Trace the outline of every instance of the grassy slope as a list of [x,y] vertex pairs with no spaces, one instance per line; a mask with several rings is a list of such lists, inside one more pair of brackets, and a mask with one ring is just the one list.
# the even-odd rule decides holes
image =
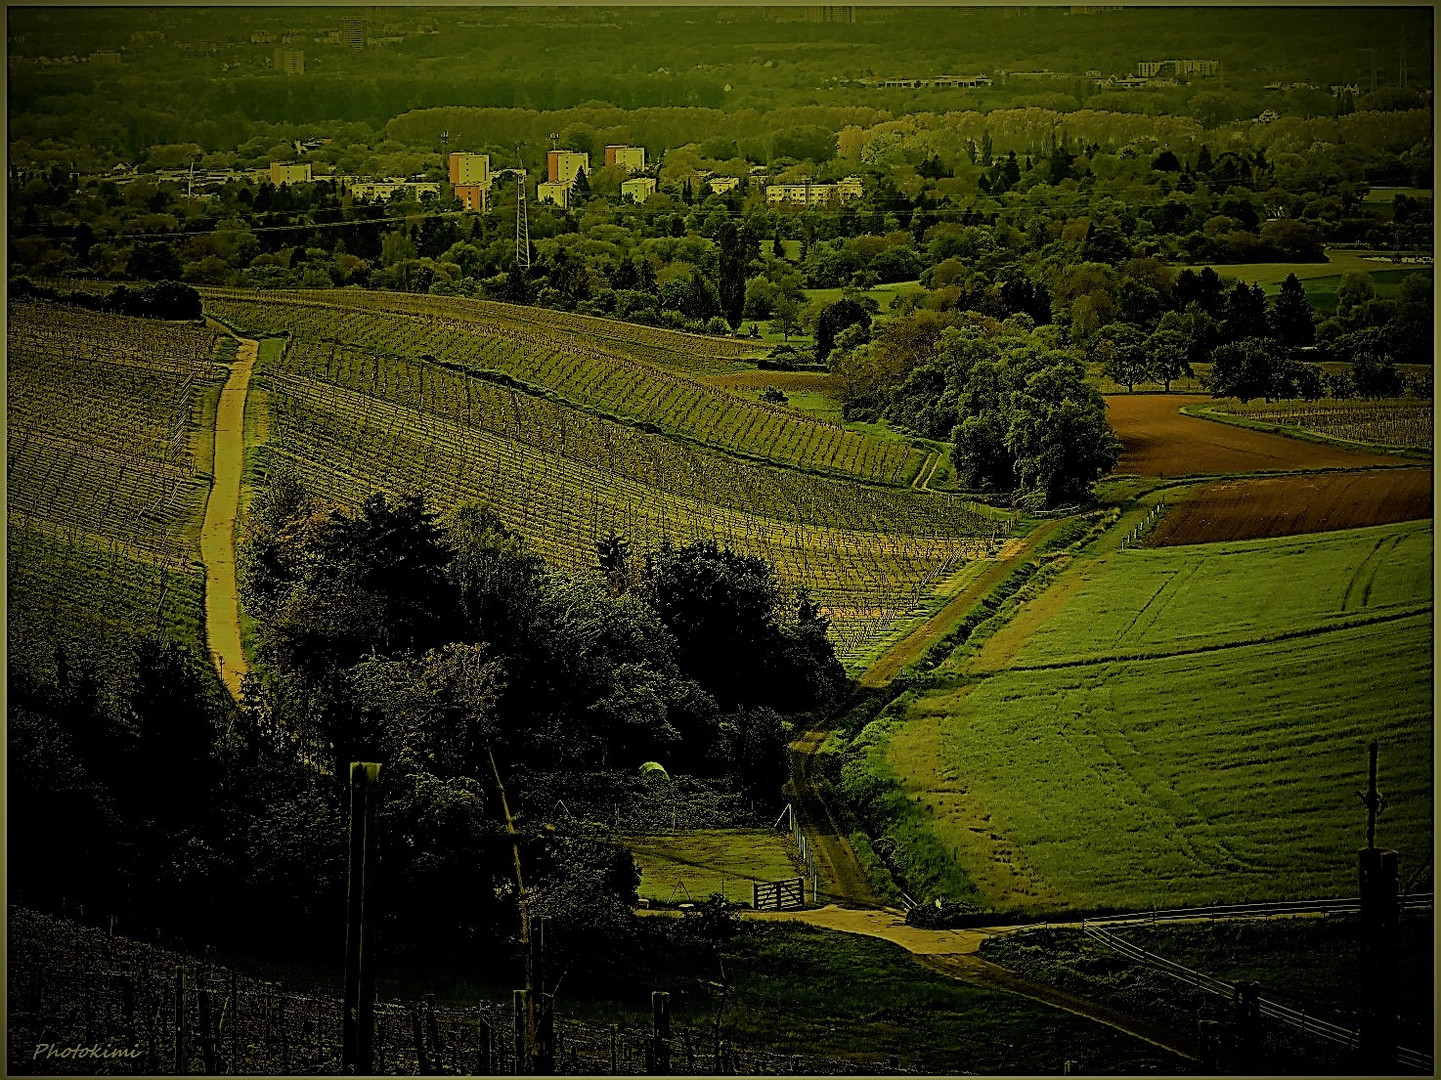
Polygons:
[[[1209,264],[1218,275],[1269,287],[1268,292],[1278,286],[1288,274],[1294,273],[1303,283],[1309,279],[1325,278],[1353,272],[1374,273],[1397,270],[1398,266],[1389,260],[1390,252],[1327,250],[1327,261],[1298,263]],[[1368,256],[1384,256],[1386,261],[1372,261]],[[1410,264],[1417,270],[1430,269]],[[1192,269],[1200,270],[1204,264],[1198,264]]]
[[1431,847],[1431,524],[1424,522],[1305,538],[1125,552],[1077,568],[1050,616],[1020,643],[999,632],[977,660],[997,673],[979,681],[923,694],[889,744],[888,761],[923,808],[929,829],[988,898],[1003,903],[1139,906],[1218,900],[1339,894],[1354,890],[1352,851],[1362,834],[1353,791],[1364,783],[1366,741],[1382,740],[1382,784],[1391,799],[1382,841],[1401,850],[1403,866],[1416,867]]
[[751,903],[753,882],[770,882],[802,876],[802,868],[784,834],[770,830],[740,829],[707,829],[676,834],[639,837],[625,841],[642,871],[639,896],[662,902],[706,899],[711,893],[723,891],[728,900]]

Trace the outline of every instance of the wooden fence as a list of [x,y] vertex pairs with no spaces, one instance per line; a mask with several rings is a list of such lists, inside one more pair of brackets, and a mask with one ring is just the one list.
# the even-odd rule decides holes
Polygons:
[[760,882],[753,883],[753,907],[757,910],[773,909],[778,910],[803,908],[805,902],[804,895],[804,879],[800,877],[768,883]]

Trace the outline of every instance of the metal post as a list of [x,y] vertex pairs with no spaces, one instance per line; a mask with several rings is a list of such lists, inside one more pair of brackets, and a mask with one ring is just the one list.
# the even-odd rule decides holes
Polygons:
[[374,913],[371,901],[376,849],[375,805],[378,800],[378,763],[352,762],[350,780],[350,832],[347,904],[346,963],[341,1073],[345,1075],[366,1075],[373,1071],[372,1053],[373,1045],[375,986],[373,930]]

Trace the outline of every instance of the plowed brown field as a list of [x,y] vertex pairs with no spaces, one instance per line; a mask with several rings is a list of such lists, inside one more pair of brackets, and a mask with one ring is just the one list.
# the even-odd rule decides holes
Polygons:
[[1338,474],[1224,480],[1199,486],[1177,500],[1145,541],[1145,546],[1166,546],[1293,535],[1429,518],[1433,511],[1431,468],[1405,468]]
[[1107,396],[1108,417],[1124,448],[1116,473],[1156,477],[1330,468],[1355,468],[1373,465],[1408,465],[1406,459],[1318,444],[1181,415],[1178,410],[1184,405],[1211,400],[1205,395],[1126,394]]

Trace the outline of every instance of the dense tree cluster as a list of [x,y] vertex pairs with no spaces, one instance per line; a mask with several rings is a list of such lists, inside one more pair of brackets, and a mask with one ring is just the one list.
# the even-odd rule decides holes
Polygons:
[[[776,799],[785,771],[783,710],[813,708],[829,700],[844,682],[821,617],[806,598],[785,595],[766,564],[709,545],[669,546],[633,558],[619,536],[602,545],[595,574],[572,577],[549,571],[487,509],[464,506],[441,521],[419,495],[369,498],[352,513],[324,506],[283,472],[261,492],[243,548],[243,596],[256,621],[259,667],[237,708],[202,661],[175,645],[146,638],[129,650],[61,651],[11,670],[10,792],[38,815],[8,851],[21,902],[48,907],[64,898],[180,935],[201,931],[230,942],[307,950],[333,940],[343,907],[346,762],[381,761],[382,935],[390,952],[442,945],[453,955],[515,941],[513,860],[499,800],[497,769],[513,807],[528,805],[527,785],[558,770],[593,776],[624,800],[642,762],[659,759],[675,772],[764,803]],[[587,837],[527,827],[521,851],[537,914],[583,938],[625,928],[638,875],[625,850]]]
[[[953,442],[953,460],[961,483],[970,489],[1019,494],[1038,507],[1072,503],[1087,498],[1095,481],[1115,467],[1121,446],[1106,420],[1104,400],[1084,379],[1084,363],[1076,353],[1047,346],[1044,336],[1027,333],[1021,318],[991,334],[976,324],[944,327],[917,363],[903,363],[904,377],[885,398],[884,417],[929,437]],[[860,354],[876,346],[861,346]]]
[[258,645],[275,722],[291,730],[312,726],[321,744],[343,761],[365,756],[388,760],[419,754],[443,775],[476,775],[494,748],[516,763],[571,768],[635,767],[650,758],[694,772],[744,777],[745,709],[810,709],[831,699],[843,680],[823,618],[804,594],[792,599],[778,585],[768,564],[703,543],[679,547],[664,544],[635,566],[621,537],[601,551],[602,578],[574,578],[548,571],[490,511],[467,505],[441,523],[418,495],[368,498],[354,514],[320,508],[293,482],[280,475],[257,504],[244,548],[242,593],[259,626]]

